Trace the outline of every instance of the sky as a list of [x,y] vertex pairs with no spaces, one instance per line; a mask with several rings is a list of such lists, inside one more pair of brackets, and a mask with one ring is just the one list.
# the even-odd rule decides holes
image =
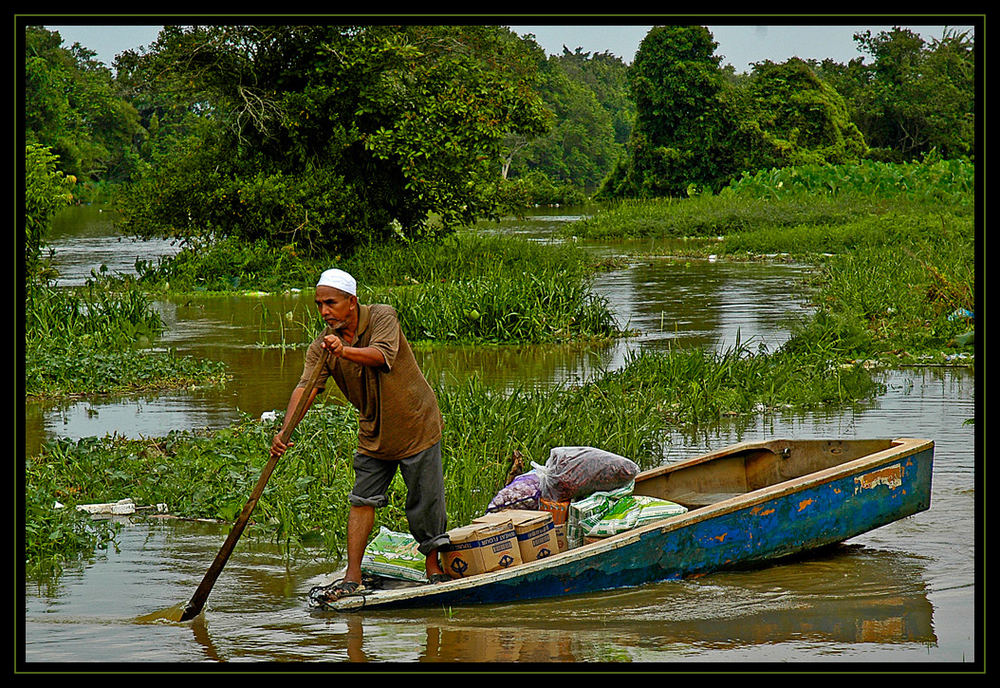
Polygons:
[[[751,63],[764,60],[783,62],[792,57],[821,60],[828,58],[843,64],[861,56],[852,35],[868,30],[873,34],[893,28],[893,24],[751,25],[707,25],[718,45],[716,54],[723,57],[722,64],[732,64],[737,72],[749,72]],[[630,63],[639,45],[651,26],[647,25],[549,25],[510,26],[518,35],[533,34],[537,42],[550,54],[561,54],[564,45],[572,52],[580,47],[584,52],[601,53],[607,51]],[[76,42],[97,53],[97,59],[111,68],[115,56],[125,50],[150,45],[157,36],[159,26],[118,26],[46,25],[46,29],[59,31],[67,48]],[[899,25],[920,34],[926,41],[942,37],[946,24],[915,25],[912,17],[905,17],[908,21]],[[959,30],[972,29],[971,18],[967,25],[946,25]]]

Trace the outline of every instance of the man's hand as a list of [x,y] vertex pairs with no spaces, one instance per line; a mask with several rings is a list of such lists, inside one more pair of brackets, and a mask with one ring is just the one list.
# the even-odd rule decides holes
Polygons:
[[323,345],[334,357],[343,357],[345,346],[343,340],[338,336],[334,334],[329,334],[324,337]]
[[332,356],[370,367],[377,367],[385,365],[385,358],[383,353],[377,348],[371,346],[363,347],[348,347],[338,335],[329,334],[324,336],[323,343],[324,348],[331,352]]
[[290,440],[287,444],[282,442],[279,433],[273,437],[271,445],[271,456],[282,456],[288,449],[294,445]]

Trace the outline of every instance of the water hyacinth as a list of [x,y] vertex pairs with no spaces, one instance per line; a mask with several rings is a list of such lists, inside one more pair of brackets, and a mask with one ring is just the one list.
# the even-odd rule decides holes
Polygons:
[[[662,462],[664,438],[669,429],[715,423],[725,417],[787,407],[835,406],[869,399],[882,389],[864,366],[833,366],[827,351],[753,352],[743,343],[728,351],[717,354],[696,349],[646,353],[631,357],[622,369],[602,374],[590,382],[545,388],[496,389],[475,377],[436,389],[444,420],[442,447],[449,523],[461,524],[484,512],[492,497],[506,482],[515,452],[523,457],[525,468],[532,461],[543,463],[553,446],[594,446],[631,459],[646,469]],[[246,418],[230,427],[212,432],[174,432],[160,439],[136,440],[117,438],[51,441],[44,446],[40,457],[27,463],[28,492],[56,495],[68,505],[109,501],[126,494],[138,503],[167,503],[175,515],[232,521],[243,506],[267,458],[270,441],[282,419]],[[352,456],[356,445],[357,418],[353,408],[334,399],[318,405],[306,415],[293,437],[295,446],[283,457],[258,504],[250,534],[283,542],[320,544],[334,557],[342,551],[347,515],[347,496],[353,484]],[[389,505],[378,512],[377,525],[405,532],[405,490],[398,478],[389,489]],[[40,507],[28,513],[29,535],[41,535],[44,510]]]

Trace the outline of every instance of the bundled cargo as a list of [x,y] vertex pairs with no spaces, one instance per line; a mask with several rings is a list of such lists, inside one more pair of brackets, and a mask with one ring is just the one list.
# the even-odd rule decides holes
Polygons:
[[554,502],[571,501],[597,492],[615,490],[633,481],[639,470],[638,465],[631,460],[613,453],[591,447],[555,447],[550,450],[550,455],[544,466],[533,464],[538,475],[541,498]]
[[584,542],[584,538],[593,526],[601,520],[617,501],[631,494],[635,484],[631,480],[629,483],[615,490],[604,492],[596,492],[582,499],[571,502],[569,506],[567,524],[567,544],[570,549],[580,546]]
[[550,514],[546,511],[530,510],[507,510],[499,513],[488,513],[473,520],[473,524],[480,523],[494,523],[509,519],[513,524],[521,556],[523,562],[535,561],[552,555],[560,551],[556,535],[555,525]]
[[419,552],[418,544],[411,534],[394,532],[381,525],[379,532],[367,546],[362,559],[361,568],[363,572],[386,577],[419,582],[426,582],[425,556]]
[[450,543],[439,550],[442,568],[453,578],[463,578],[474,575],[511,567],[522,563],[521,556],[513,523],[509,518],[495,523],[476,523],[455,528],[448,531]]
[[611,536],[659,520],[688,512],[686,507],[667,500],[641,495],[627,495],[614,502],[598,521],[590,526],[584,534],[585,538],[599,538]]

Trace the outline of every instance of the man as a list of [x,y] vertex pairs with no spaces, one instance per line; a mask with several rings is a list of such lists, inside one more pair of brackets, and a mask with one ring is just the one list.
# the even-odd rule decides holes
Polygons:
[[[448,543],[440,443],[443,423],[436,397],[419,368],[391,305],[358,303],[355,278],[340,269],[325,270],[315,289],[315,304],[328,327],[307,349],[303,375],[291,395],[284,423],[290,423],[293,411],[324,348],[329,351],[328,361],[308,402],[310,406],[330,376],[359,414],[358,447],[354,457],[355,483],[350,496],[347,541],[348,565],[343,579],[332,588],[335,596],[359,592],[361,582],[361,560],[374,525],[375,509],[387,504],[386,492],[397,469],[401,471],[407,491],[405,508],[410,530],[426,559],[426,574],[431,583],[446,580],[437,557],[438,548]],[[272,441],[272,451],[280,455],[293,443],[283,444],[278,433]]]

